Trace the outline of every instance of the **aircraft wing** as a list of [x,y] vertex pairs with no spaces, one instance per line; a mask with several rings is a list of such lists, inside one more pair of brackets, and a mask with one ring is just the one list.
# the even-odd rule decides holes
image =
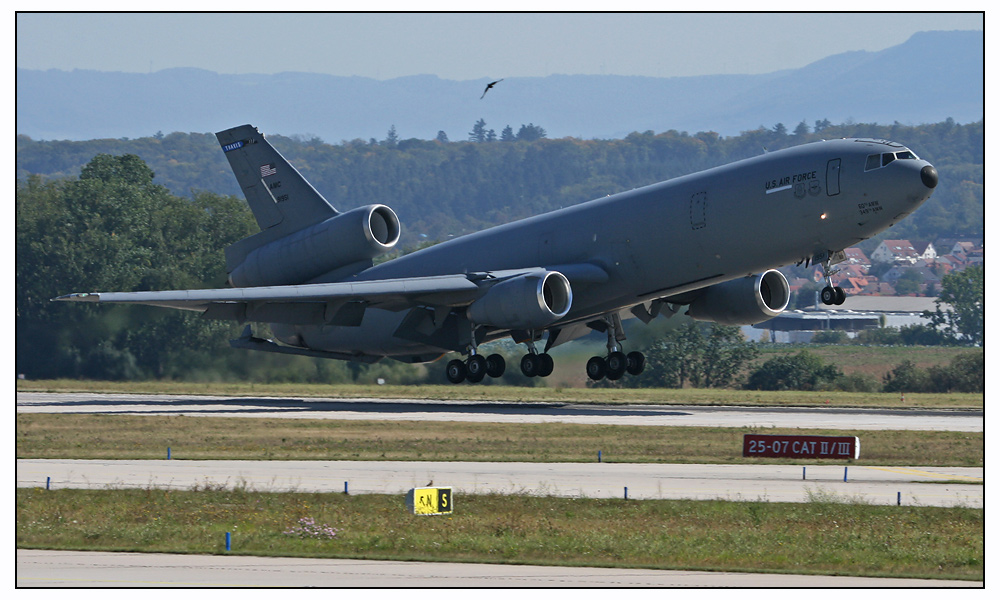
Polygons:
[[336,321],[335,315],[350,303],[393,310],[401,310],[419,304],[439,306],[458,306],[470,303],[478,297],[481,287],[467,275],[448,275],[442,276],[382,280],[239,288],[162,291],[77,293],[54,298],[59,301],[90,302],[121,304],[139,304],[202,312],[206,318],[241,320],[257,320],[290,323],[312,323],[319,319],[325,322]]
[[[118,304],[139,304],[201,312],[205,318],[226,320],[300,324],[359,325],[365,309],[372,307],[395,311],[407,310],[416,306],[456,307],[469,305],[483,295],[493,283],[511,277],[545,269],[530,268],[516,270],[377,280],[257,287],[160,291],[75,293],[57,297],[55,301],[88,302]],[[606,279],[606,274],[600,267],[589,265],[563,265],[569,277],[582,284]]]

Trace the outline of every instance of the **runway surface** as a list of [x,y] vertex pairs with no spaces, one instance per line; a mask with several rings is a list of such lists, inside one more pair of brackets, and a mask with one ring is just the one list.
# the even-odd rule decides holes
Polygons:
[[17,587],[236,587],[274,586],[287,587],[353,587],[358,588],[391,587],[409,588],[418,587],[519,587],[542,588],[584,587],[603,588],[640,587],[811,587],[838,588],[863,587],[982,587],[982,582],[736,573],[543,566],[430,563],[389,561],[222,556],[17,550]]
[[784,465],[702,465],[680,464],[424,462],[412,461],[222,461],[144,460],[64,460],[18,459],[17,464],[17,486],[96,489],[146,487],[189,489],[195,486],[240,486],[259,491],[344,492],[359,494],[404,494],[411,488],[433,484],[454,487],[456,505],[464,494],[517,493],[571,497],[646,499],[714,499],[789,502],[804,502],[819,496],[881,504],[983,507],[983,468],[903,467],[848,466],[846,483],[843,466],[812,466],[804,467]]
[[186,395],[149,395],[17,392],[17,412],[130,414],[328,419],[425,421],[429,420],[519,423],[538,423],[551,422],[648,426],[777,427],[854,430],[918,430],[983,431],[983,411],[916,409],[860,409],[842,408],[666,406],[662,405],[592,405],[545,403],[462,402],[457,401],[240,397],[236,398]]

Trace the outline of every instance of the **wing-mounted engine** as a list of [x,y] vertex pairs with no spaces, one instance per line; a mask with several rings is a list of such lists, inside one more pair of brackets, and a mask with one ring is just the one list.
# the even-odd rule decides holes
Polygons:
[[706,288],[690,303],[687,314],[696,320],[711,321],[726,325],[746,325],[755,324],[777,316],[787,307],[790,296],[788,283],[783,274],[775,270],[769,270],[761,274],[717,284]]
[[355,272],[371,265],[371,259],[391,250],[399,240],[400,224],[395,212],[386,205],[374,204],[338,214],[319,223],[277,239],[249,252],[244,260],[230,272],[230,283],[236,287],[251,287],[301,284],[341,269],[356,265]]
[[556,271],[546,271],[519,275],[496,283],[480,298],[468,307],[467,315],[474,323],[508,329],[534,330],[547,326],[564,317],[570,310],[572,303],[572,291],[569,281],[563,274]]

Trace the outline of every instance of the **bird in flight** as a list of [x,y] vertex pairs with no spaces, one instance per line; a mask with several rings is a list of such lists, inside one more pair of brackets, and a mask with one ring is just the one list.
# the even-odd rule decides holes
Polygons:
[[498,83],[504,80],[502,79],[491,82],[487,85],[481,97],[481,99],[483,99],[486,93]]

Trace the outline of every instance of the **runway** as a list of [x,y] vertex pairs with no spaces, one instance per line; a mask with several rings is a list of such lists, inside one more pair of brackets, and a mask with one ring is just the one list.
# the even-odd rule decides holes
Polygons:
[[[665,465],[659,464],[304,461],[134,461],[17,459],[17,487],[87,488],[156,487],[188,489],[196,485],[244,486],[259,491],[312,491],[331,492],[400,494],[433,480],[435,485],[454,487],[456,507],[460,507],[462,495],[493,492],[583,497],[676,498],[803,502],[815,497],[886,504],[983,507],[983,468],[881,467],[849,466],[845,483],[843,466],[806,466],[776,465]],[[17,551],[18,587],[322,586],[333,587],[890,587],[983,586],[980,582],[523,566],[507,565],[114,553]],[[17,412],[129,414],[332,419],[429,420],[528,423],[554,422],[653,426],[778,427],[854,430],[889,429],[983,431],[983,411],[887,409],[771,408],[458,402],[397,399],[234,398],[176,395],[60,394],[18,392]]]
[[543,423],[548,422],[650,426],[748,427],[859,430],[938,430],[983,432],[983,410],[814,408],[645,405],[597,405],[546,403],[475,402],[415,400],[231,397],[180,395],[98,394],[17,392],[17,412],[129,414],[367,420],[422,421],[462,421],[508,423]]
[[849,588],[854,587],[982,587],[982,582],[934,580],[676,571],[665,570],[446,563],[203,555],[189,555],[17,550],[16,587],[267,587],[422,588],[476,587],[481,588],[556,588],[577,587],[600,588],[685,587],[795,587]]

